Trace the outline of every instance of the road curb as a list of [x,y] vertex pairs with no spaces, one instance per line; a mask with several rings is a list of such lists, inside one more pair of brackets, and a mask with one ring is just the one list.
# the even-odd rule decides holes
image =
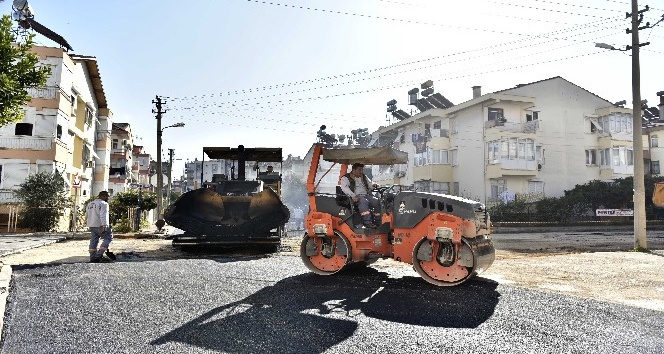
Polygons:
[[10,283],[12,275],[12,269],[10,265],[2,265],[0,272],[0,343],[2,340],[2,335],[4,327],[4,321],[8,296],[9,294]]

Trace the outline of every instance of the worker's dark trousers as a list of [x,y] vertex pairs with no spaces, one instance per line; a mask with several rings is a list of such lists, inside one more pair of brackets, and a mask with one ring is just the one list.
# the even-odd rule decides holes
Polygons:
[[358,202],[358,208],[364,224],[372,224],[372,218],[371,211],[373,210],[374,213],[375,223],[380,223],[380,203],[377,199],[370,195],[360,195]]

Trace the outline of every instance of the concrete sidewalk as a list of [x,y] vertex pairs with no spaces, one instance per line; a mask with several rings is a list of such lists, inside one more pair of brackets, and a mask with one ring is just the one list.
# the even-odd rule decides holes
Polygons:
[[65,240],[68,237],[64,234],[48,234],[35,233],[31,234],[0,234],[0,257],[24,251],[29,249],[43,246]]

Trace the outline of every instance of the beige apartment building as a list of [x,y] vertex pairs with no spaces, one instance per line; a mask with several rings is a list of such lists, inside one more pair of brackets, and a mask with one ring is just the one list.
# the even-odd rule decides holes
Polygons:
[[[94,194],[108,187],[108,175],[104,167],[109,164],[110,137],[107,133],[112,120],[112,113],[108,107],[96,59],[92,57],[70,54],[59,48],[43,47],[36,47],[32,50],[38,55],[42,64],[51,66],[52,72],[45,87],[29,90],[33,100],[25,107],[26,114],[23,120],[0,128],[0,215],[8,213],[10,206],[17,203],[14,192],[28,175],[43,171],[61,173],[70,189],[72,200],[81,205]],[[61,229],[69,228],[70,212],[61,223]]]
[[562,196],[564,191],[592,180],[608,180],[633,175],[632,124],[631,109],[622,108],[560,77],[555,77],[496,92],[482,95],[480,87],[474,87],[472,99],[449,107],[428,109],[380,129],[372,134],[378,144],[387,144],[409,153],[409,165],[373,167],[374,182],[391,184],[414,185],[418,190],[458,195],[482,201],[488,204],[512,200],[517,196],[533,199]]
[[131,127],[129,123],[113,123],[111,133],[110,165],[109,174],[109,187],[108,191],[112,195],[123,192],[130,188],[130,184],[137,179],[137,174],[133,170],[133,137]]

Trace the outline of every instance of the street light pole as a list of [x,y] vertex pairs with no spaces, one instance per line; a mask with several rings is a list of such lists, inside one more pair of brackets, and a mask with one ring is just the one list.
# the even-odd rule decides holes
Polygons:
[[162,109],[162,101],[160,96],[156,96],[156,101],[152,102],[156,104],[157,109],[155,112],[153,109],[153,113],[156,113],[157,125],[157,192],[157,219],[161,219],[162,215],[163,202],[162,200],[163,178],[162,167],[161,154],[162,134],[163,130],[161,126],[161,122],[162,114],[165,113]]
[[167,179],[168,177],[167,196],[167,205],[170,205],[171,192],[172,184],[171,186],[172,180],[172,167],[173,161],[174,149],[169,149],[169,161],[168,172]]
[[633,144],[634,166],[633,189],[634,187],[634,245],[635,249],[647,249],[646,228],[645,193],[643,149],[642,132],[642,108],[640,86],[640,64],[639,51],[640,47],[639,38],[640,13],[638,7],[638,0],[631,0],[631,20],[632,24],[631,28],[632,42],[631,48],[632,54],[632,80],[633,102]]

